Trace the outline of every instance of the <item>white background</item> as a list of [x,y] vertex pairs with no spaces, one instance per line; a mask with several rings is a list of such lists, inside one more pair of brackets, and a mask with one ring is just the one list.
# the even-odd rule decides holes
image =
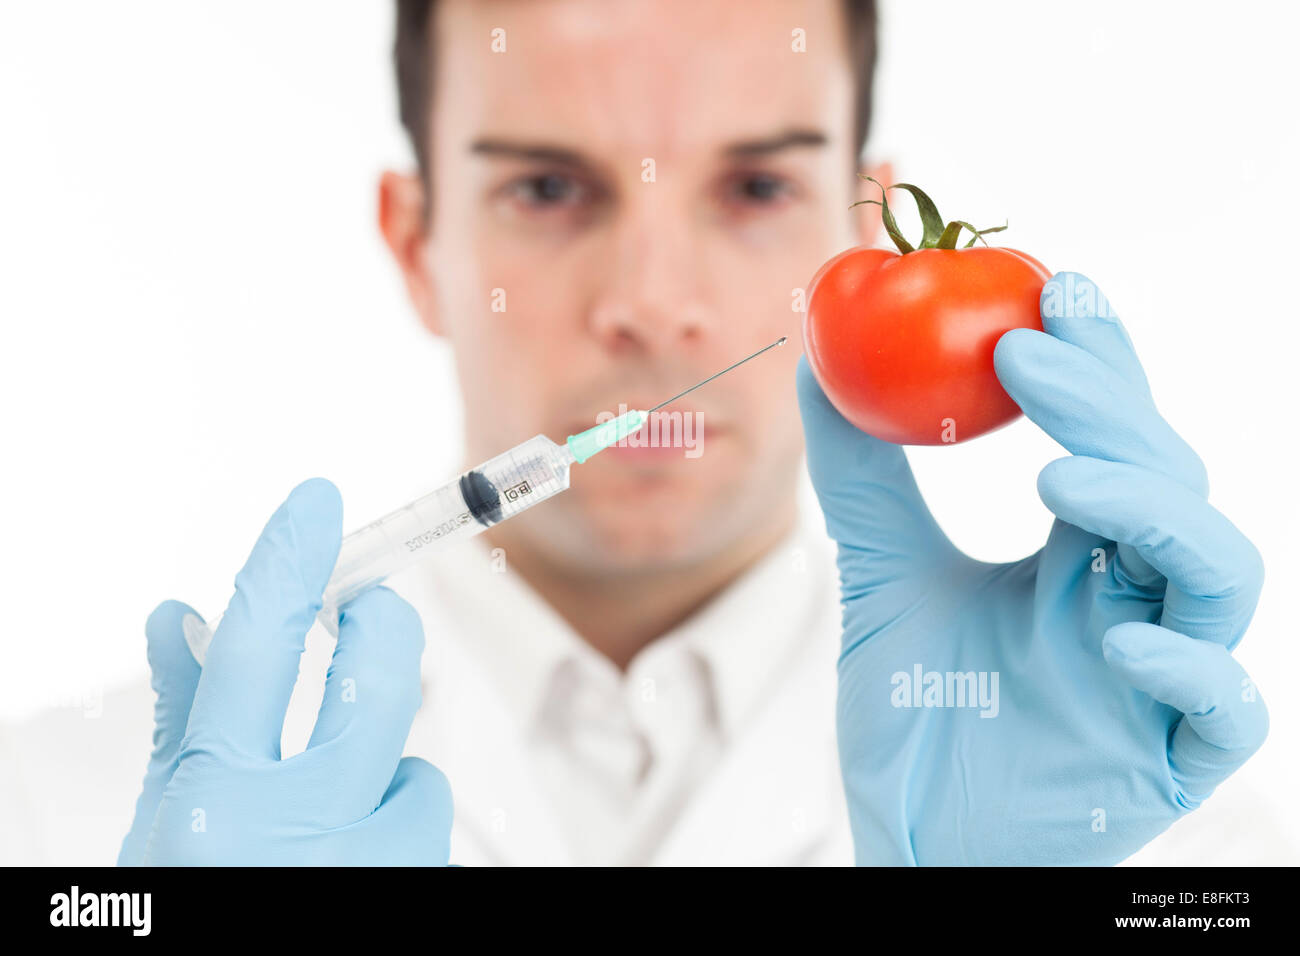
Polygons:
[[[145,672],[143,620],[161,598],[176,597],[215,612],[266,517],[301,478],[325,474],[343,490],[349,527],[373,518],[445,476],[458,463],[458,400],[447,354],[415,321],[375,228],[375,182],[383,165],[409,163],[390,76],[391,10],[389,3],[244,2],[6,4],[0,8],[0,393],[3,531],[0,718],[18,718],[42,706],[70,702]],[[1293,610],[1298,572],[1295,502],[1297,168],[1294,7],[1274,3],[929,2],[885,2],[872,157],[893,159],[898,178],[922,182],[946,213],[986,225],[1011,219],[1005,243],[1096,278],[1132,331],[1162,409],[1209,464],[1213,502],[1260,546],[1270,575],[1253,630],[1237,653],[1261,687],[1274,721],[1269,744],[1239,775],[1282,801],[1300,782],[1294,763],[1300,704],[1289,683],[1300,661]],[[912,455],[927,497],[958,544],[982,559],[1014,559],[1039,547],[1051,519],[1033,489],[1038,468],[1063,452],[1024,421],[982,441]]]

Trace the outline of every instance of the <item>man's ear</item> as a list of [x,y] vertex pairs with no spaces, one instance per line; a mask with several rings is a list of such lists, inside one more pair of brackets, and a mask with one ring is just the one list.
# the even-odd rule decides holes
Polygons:
[[409,297],[423,325],[436,336],[445,335],[438,313],[432,278],[427,267],[426,257],[428,237],[425,209],[425,191],[423,182],[419,174],[403,174],[386,170],[381,177],[378,193],[378,225],[388,247],[402,274]]
[[[865,203],[854,207],[852,211],[856,214],[854,225],[858,235],[860,244],[870,245],[876,242],[882,230],[881,206]],[[862,165],[859,172],[864,175],[870,176],[885,186],[889,186],[893,181],[892,164],[885,162],[870,166]],[[859,178],[855,201],[867,199],[880,200],[881,188],[875,184]]]

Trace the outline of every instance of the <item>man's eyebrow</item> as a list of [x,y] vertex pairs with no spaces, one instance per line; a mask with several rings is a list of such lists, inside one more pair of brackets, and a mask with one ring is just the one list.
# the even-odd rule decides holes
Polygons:
[[471,144],[470,151],[475,154],[556,163],[575,166],[588,166],[588,161],[578,152],[571,149],[540,143],[521,142],[492,138],[480,138]]
[[768,138],[736,142],[724,147],[723,153],[734,158],[764,155],[795,147],[817,147],[826,145],[828,138],[823,132],[811,129],[792,129]]
[[[556,163],[574,166],[589,166],[589,162],[579,151],[543,143],[514,141],[490,137],[474,140],[469,149],[474,154]],[[739,141],[726,145],[722,151],[725,155],[738,158],[765,155],[795,147],[818,147],[826,145],[828,138],[823,132],[811,129],[794,129],[760,139]]]

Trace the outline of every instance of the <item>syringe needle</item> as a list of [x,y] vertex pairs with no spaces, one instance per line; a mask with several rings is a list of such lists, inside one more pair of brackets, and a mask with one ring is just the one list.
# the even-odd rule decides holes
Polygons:
[[747,362],[761,354],[773,348],[784,344],[787,337],[783,336],[776,341],[744,358],[688,388],[682,392],[648,410],[648,412],[653,412],[681,398],[711,381]]

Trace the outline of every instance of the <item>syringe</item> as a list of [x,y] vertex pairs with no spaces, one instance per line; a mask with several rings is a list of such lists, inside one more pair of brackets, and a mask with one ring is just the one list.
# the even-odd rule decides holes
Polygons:
[[[338,609],[371,587],[456,540],[472,537],[570,488],[570,466],[583,462],[640,429],[654,412],[787,340],[783,337],[648,410],[633,410],[569,437],[562,446],[539,434],[447,482],[437,489],[343,537],[334,569],[325,588],[318,620],[337,638]],[[193,614],[183,620],[184,636],[195,659],[202,665],[209,644],[221,620],[221,615],[206,624]]]

